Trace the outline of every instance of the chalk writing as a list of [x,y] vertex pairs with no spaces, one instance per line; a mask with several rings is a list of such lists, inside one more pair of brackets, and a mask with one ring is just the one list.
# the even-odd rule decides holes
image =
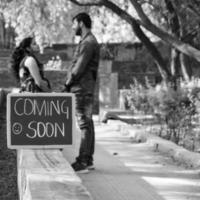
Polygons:
[[44,146],[48,145],[52,146],[63,145],[68,145],[72,144],[72,138],[74,122],[74,94],[53,93],[35,94],[8,94],[8,105],[7,123],[8,131],[10,135],[8,139],[8,146],[15,146],[19,145],[24,146],[31,146],[31,148],[35,148],[35,146]]
[[[37,101],[36,99],[24,98],[26,99],[20,98],[18,99],[17,99],[14,105],[14,109],[15,113],[19,116],[25,115],[27,116],[31,115],[48,116],[52,116],[55,114],[59,114],[57,115],[64,114],[65,114],[67,120],[69,117],[69,109],[66,105],[66,100],[61,101],[61,102],[58,100],[55,101],[51,100],[43,100],[42,103]],[[23,106],[21,110],[21,108],[22,104]],[[20,107],[20,111],[19,109]]]
[[54,123],[54,124],[49,122],[45,123],[41,122],[32,121],[28,124],[28,128],[33,131],[26,133],[26,136],[32,139],[37,137],[41,138],[46,136],[47,137],[57,137],[59,133],[64,137],[65,135],[65,128],[64,123],[58,124],[60,123]]

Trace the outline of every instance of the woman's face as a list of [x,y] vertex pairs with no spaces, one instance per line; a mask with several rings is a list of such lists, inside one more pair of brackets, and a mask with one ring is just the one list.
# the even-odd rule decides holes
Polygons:
[[39,49],[39,47],[36,42],[35,39],[32,39],[31,45],[30,46],[30,50],[33,51],[38,51]]

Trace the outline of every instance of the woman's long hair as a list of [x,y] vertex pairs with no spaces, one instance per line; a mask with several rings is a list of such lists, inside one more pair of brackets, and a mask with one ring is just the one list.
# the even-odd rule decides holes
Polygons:
[[[33,38],[32,37],[28,37],[24,39],[20,42],[20,43],[14,50],[11,56],[10,67],[14,76],[18,82],[19,81],[20,81],[19,73],[20,65],[21,61],[23,60],[25,56],[33,56],[36,61],[38,65],[40,71],[42,72],[43,65],[42,65],[34,55],[29,49],[30,49]],[[43,72],[41,75],[43,76]]]

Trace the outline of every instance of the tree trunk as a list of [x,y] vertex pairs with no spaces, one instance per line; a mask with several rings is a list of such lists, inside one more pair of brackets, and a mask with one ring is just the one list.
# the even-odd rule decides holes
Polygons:
[[[180,38],[180,26],[179,19],[176,13],[172,3],[171,0],[165,0],[165,4],[167,9],[169,13],[168,18],[168,24],[171,30],[172,34],[178,38]],[[178,82],[177,78],[179,78],[180,74],[179,75],[180,63],[180,54],[175,48],[171,48],[171,56],[170,65],[171,73],[173,77],[173,86],[175,90],[176,90],[178,86]]]
[[[186,55],[182,53],[181,52],[180,57],[181,69],[182,75],[185,81],[190,81],[192,74],[192,70],[191,66],[189,62],[190,58]],[[188,43],[192,41],[190,40],[193,40],[193,34],[191,37],[191,34],[188,35],[184,27],[185,16],[184,15],[180,17],[180,35],[183,41],[188,42]]]
[[162,77],[165,82],[169,80],[171,75],[170,74],[169,70],[168,70],[166,62],[165,62],[160,53],[156,47],[143,32],[138,24],[133,23],[132,26],[132,28],[135,33],[140,40],[145,46],[148,50],[154,59],[155,61],[159,71]]
[[145,46],[148,50],[154,59],[158,68],[159,71],[162,77],[165,82],[169,80],[171,76],[171,75],[167,67],[167,65],[160,53],[156,47],[144,33],[140,26],[134,18],[126,12],[113,3],[109,1],[106,0],[102,2],[104,6],[111,10],[120,17],[126,21],[130,24],[131,24],[133,30],[136,35]]
[[14,44],[15,33],[14,28],[13,28],[10,26],[6,28],[5,25],[5,23],[4,18],[2,14],[0,14],[0,48],[12,48]]
[[0,14],[0,48],[4,48],[5,46],[5,38],[6,32],[4,18],[2,14]]
[[178,77],[180,74],[179,75],[180,63],[180,55],[178,51],[176,49],[172,48],[171,50],[171,54],[170,67],[172,76],[174,76]]
[[182,75],[185,81],[190,81],[190,80],[192,76],[192,69],[190,64],[189,61],[190,58],[187,56],[181,53],[180,55],[181,69]]

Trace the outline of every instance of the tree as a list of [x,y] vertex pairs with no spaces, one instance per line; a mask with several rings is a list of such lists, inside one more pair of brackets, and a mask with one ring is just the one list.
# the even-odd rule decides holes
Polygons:
[[96,36],[97,37],[99,42],[104,43],[110,43],[133,42],[133,41],[137,42],[138,40],[136,36],[134,35],[130,25],[123,20],[119,17],[115,15],[112,11],[109,10],[104,7],[101,7],[101,9],[98,9],[94,7],[91,7],[89,11],[92,17],[93,23],[93,31]]
[[[24,37],[29,36],[35,36],[37,42],[41,48],[41,50],[44,46],[48,46],[54,43],[70,43],[73,39],[73,35],[71,31],[71,20],[73,12],[76,12],[76,10],[80,10],[80,8],[76,6],[72,8],[70,3],[65,0],[56,0],[58,1],[50,0],[26,0],[22,1],[16,0],[9,0],[6,4],[2,9],[1,13],[3,14],[5,26],[9,25],[14,28],[16,35],[16,43],[18,44]],[[84,11],[88,8],[83,8]]]
[[0,47],[3,48],[9,48],[13,46],[14,44],[14,39],[15,35],[14,30],[10,25],[9,22],[6,26],[5,19],[3,12],[9,2],[10,1],[2,0],[0,2]]
[[[171,75],[171,74],[167,68],[165,63],[160,53],[153,44],[146,36],[141,28],[141,26],[148,30],[152,33],[154,34],[180,52],[184,54],[194,58],[198,61],[200,61],[200,51],[196,48],[190,44],[185,42],[180,39],[176,37],[177,36],[169,33],[170,32],[165,31],[154,24],[152,22],[147,16],[143,10],[141,6],[144,1],[130,0],[126,0],[125,2],[128,2],[132,4],[136,11],[139,17],[139,20],[134,17],[129,13],[111,0],[94,0],[96,1],[88,0],[69,0],[72,2],[77,5],[82,6],[103,6],[109,9],[130,24],[134,32],[141,41],[146,47],[154,58],[160,71],[162,76],[165,80],[172,76]],[[145,1],[146,2],[150,3],[150,4],[154,2],[153,0]],[[193,11],[196,7],[192,7]],[[181,1],[180,6],[182,2]]]
[[[114,37],[119,43],[121,39],[127,41],[135,41],[136,37],[143,43],[153,57],[163,79],[167,80],[176,75],[180,67],[189,75],[187,67],[185,63],[185,55],[192,57],[200,62],[200,52],[198,48],[200,37],[197,37],[198,28],[200,23],[199,19],[200,7],[198,0],[191,0],[190,2],[182,0],[170,1],[172,0],[120,0],[116,1],[112,0],[60,0],[56,1],[52,0],[26,0],[22,1],[16,0],[1,0],[4,4],[0,11],[2,15],[2,21],[6,26],[13,27],[17,35],[16,40],[17,42],[27,35],[34,34],[38,43],[41,47],[57,42],[68,42],[73,40],[71,29],[71,21],[72,15],[81,9],[86,10],[91,12],[94,18],[98,18],[95,23],[98,27],[99,35],[103,35],[101,40],[112,42]],[[172,49],[172,54],[171,71],[168,69],[167,64],[153,42],[151,37],[149,37],[149,32],[158,37],[165,42],[171,45]],[[113,15],[115,15],[115,20],[110,20]],[[115,28],[118,26],[122,27],[120,30]],[[101,24],[105,25],[99,28]],[[134,32],[131,36],[130,32]],[[97,23],[99,19],[99,24]]]
[[[200,9],[200,4],[196,5],[194,0],[194,2],[190,1],[184,1],[180,0],[174,1],[169,0],[151,1],[148,2],[152,5],[155,18],[162,22],[159,23],[159,26],[163,27],[163,29],[177,38],[182,41],[189,44],[198,49],[199,43],[199,38],[198,34],[199,26],[199,15],[189,9],[188,13],[188,8],[192,7],[192,9],[195,4],[195,9]],[[192,60],[188,56],[180,52],[176,49],[172,47],[171,54],[171,71],[174,76],[179,75],[180,69],[185,80],[189,80],[192,74],[191,67],[189,63],[189,59]],[[164,24],[163,21],[164,19]]]

